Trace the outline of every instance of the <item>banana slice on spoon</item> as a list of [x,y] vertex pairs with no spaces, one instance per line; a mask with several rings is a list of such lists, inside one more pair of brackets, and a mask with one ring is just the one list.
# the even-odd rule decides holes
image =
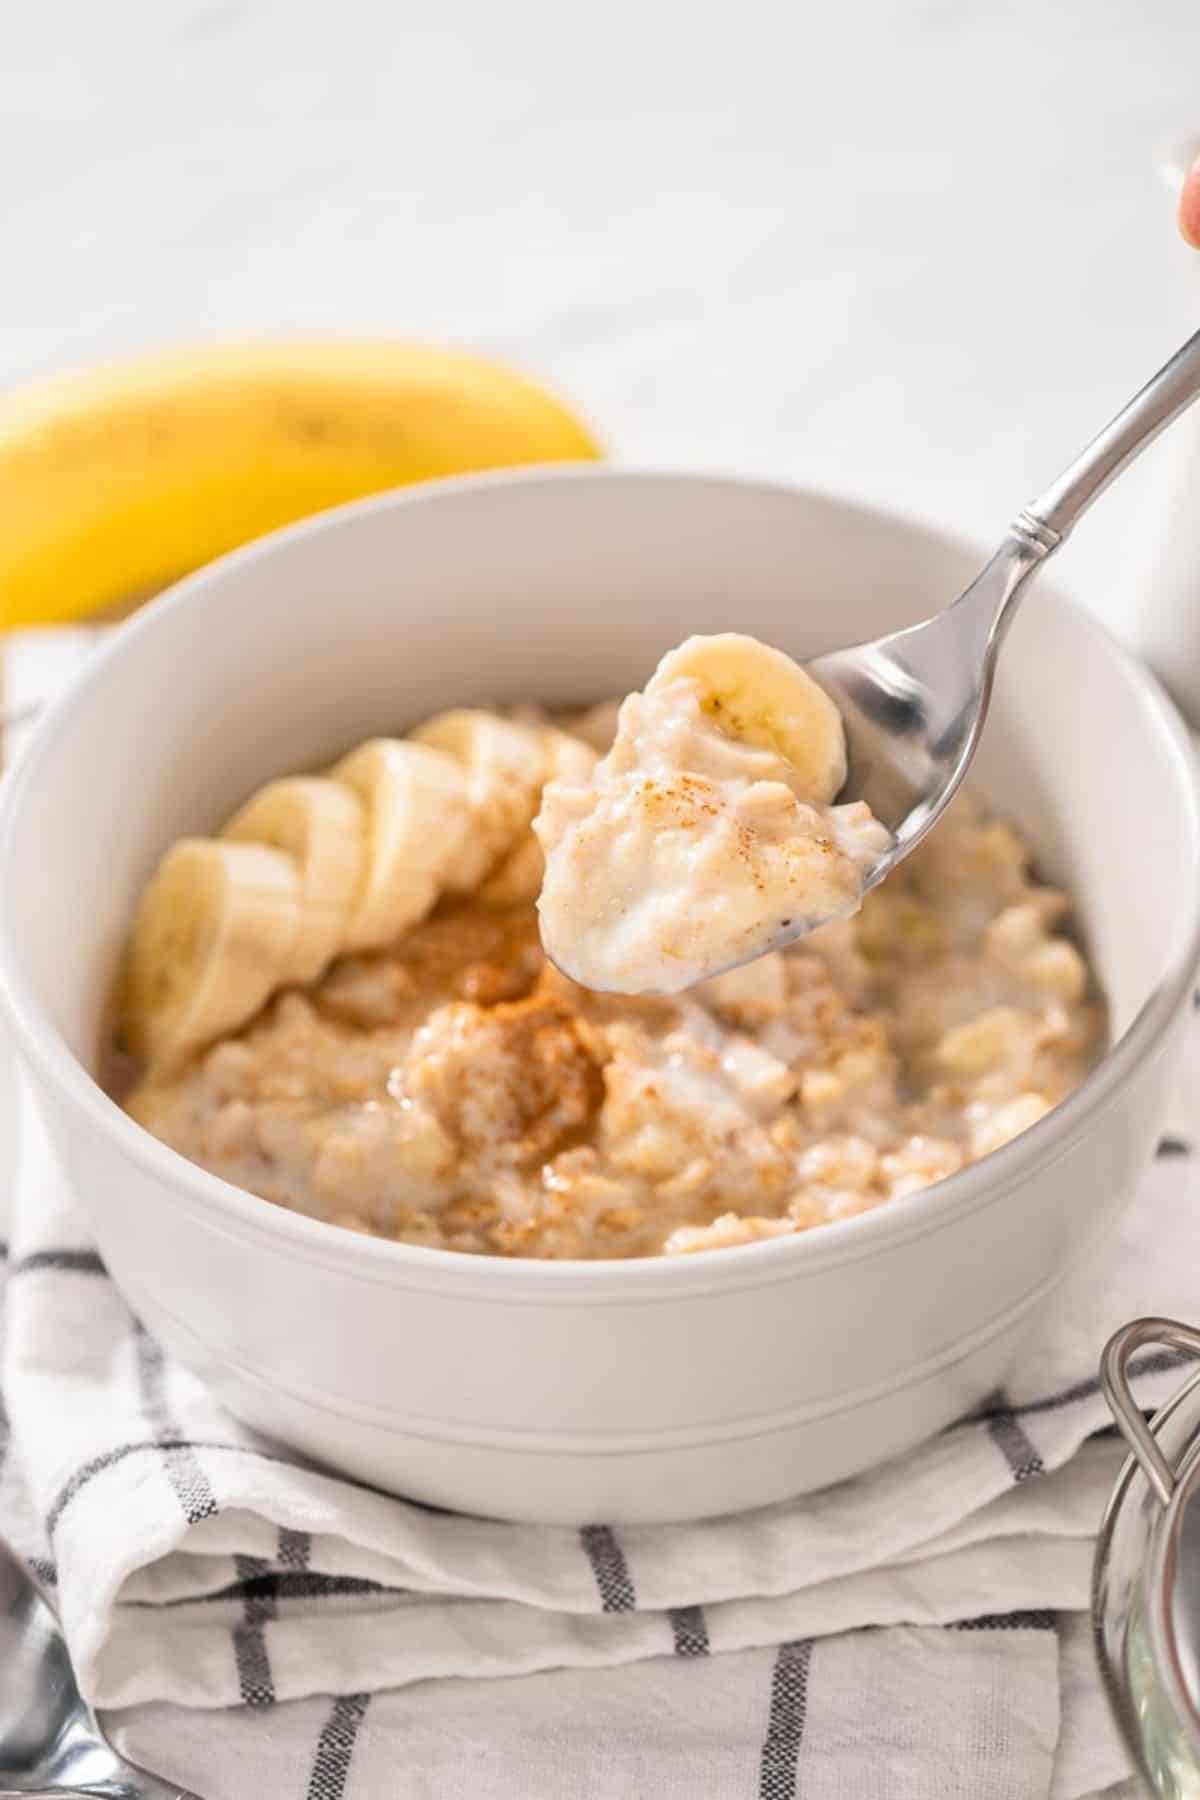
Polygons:
[[814,679],[784,653],[742,633],[690,637],[663,657],[645,691],[652,693],[677,680],[687,678],[700,686],[702,708],[718,727],[734,739],[778,753],[792,767],[797,790],[820,805],[833,801],[845,782],[847,771],[844,727],[838,709]]
[[786,655],[739,633],[690,638],[663,658],[645,689],[623,701],[613,746],[586,783],[551,782],[534,828],[545,854],[545,875],[538,903],[542,940],[548,956],[572,979],[595,990],[633,994],[678,992],[770,949],[799,919],[811,926],[853,912],[861,901],[866,873],[891,841],[863,804],[832,805],[846,775],[844,729],[837,709],[810,676]]

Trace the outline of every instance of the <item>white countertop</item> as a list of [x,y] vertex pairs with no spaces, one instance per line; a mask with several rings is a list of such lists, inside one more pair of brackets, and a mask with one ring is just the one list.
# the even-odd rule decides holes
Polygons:
[[[522,361],[574,396],[622,459],[772,473],[878,500],[989,538],[1185,333],[1168,300],[1169,205],[1152,172],[1155,143],[1200,118],[1200,8],[1195,1],[1045,0],[742,0],[611,0],[589,7],[552,0],[127,0],[119,8],[41,0],[6,10],[0,87],[1,381],[154,340],[259,327],[360,327],[468,341]],[[1060,567],[1110,616],[1122,606],[1114,556],[1133,498],[1122,492],[1064,554]]]

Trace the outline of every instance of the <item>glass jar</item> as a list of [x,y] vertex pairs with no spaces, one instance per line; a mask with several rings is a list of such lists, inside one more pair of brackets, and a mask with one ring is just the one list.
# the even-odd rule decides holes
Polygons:
[[1112,1340],[1104,1355],[1104,1385],[1116,1421],[1132,1450],[1110,1500],[1097,1544],[1092,1597],[1093,1636],[1105,1689],[1127,1748],[1152,1793],[1174,1800],[1200,1800],[1200,1372],[1194,1373],[1148,1425],[1129,1391],[1130,1360],[1148,1343],[1200,1356],[1200,1333],[1173,1321],[1146,1318],[1127,1327]]

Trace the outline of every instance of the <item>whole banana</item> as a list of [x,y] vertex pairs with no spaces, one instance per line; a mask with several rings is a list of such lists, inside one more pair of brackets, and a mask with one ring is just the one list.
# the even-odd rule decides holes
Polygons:
[[596,458],[600,450],[584,425],[548,393],[501,365],[464,353],[386,340],[280,338],[167,349],[40,381],[0,397],[0,629],[80,617],[152,590],[249,539],[331,505],[414,481],[509,465]]

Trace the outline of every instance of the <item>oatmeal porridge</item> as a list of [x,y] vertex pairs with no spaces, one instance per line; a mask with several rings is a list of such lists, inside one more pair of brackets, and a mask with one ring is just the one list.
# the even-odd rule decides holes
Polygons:
[[862,803],[832,804],[846,774],[844,730],[836,708],[814,681],[788,657],[740,634],[692,638],[665,657],[644,692],[629,695],[619,710],[614,743],[596,769],[581,782],[553,781],[545,791],[535,829],[547,862],[539,905],[543,944],[558,967],[591,989],[628,994],[679,992],[734,964],[763,954],[786,932],[851,914],[861,901],[866,876],[891,845],[890,836]]
[[[160,909],[147,898],[139,915],[122,1016],[142,1062],[122,1102],[145,1127],[192,1161],[280,1205],[355,1229],[443,1250],[544,1258],[673,1255],[801,1232],[911,1193],[986,1155],[1032,1124],[1078,1085],[1103,1049],[1104,1012],[1071,934],[1067,897],[1037,880],[1018,834],[961,796],[934,834],[851,916],[826,925],[795,945],[678,993],[619,997],[576,985],[546,958],[535,911],[543,860],[531,826],[546,782],[577,783],[612,735],[612,712],[595,712],[552,729],[532,715],[449,714],[417,738],[448,761],[437,770],[377,747],[339,779],[356,804],[327,809],[343,834],[335,843],[300,792],[268,845],[192,839],[188,894],[203,873],[205,910],[164,946]],[[325,940],[342,948],[315,979],[297,981],[310,889],[319,884]],[[267,960],[244,979],[247,947],[257,943]],[[384,930],[401,904],[407,922]]]

